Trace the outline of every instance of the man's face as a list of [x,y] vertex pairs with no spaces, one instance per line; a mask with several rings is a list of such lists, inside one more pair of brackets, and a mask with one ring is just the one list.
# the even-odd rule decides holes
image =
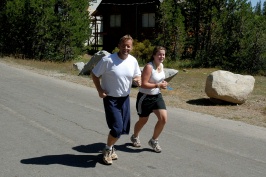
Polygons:
[[118,44],[118,46],[119,50],[122,55],[128,55],[131,51],[133,48],[133,44],[132,40],[128,39],[130,40],[125,40]]

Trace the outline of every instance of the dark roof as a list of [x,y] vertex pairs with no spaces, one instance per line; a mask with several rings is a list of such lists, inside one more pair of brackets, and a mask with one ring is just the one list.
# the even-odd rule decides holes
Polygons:
[[96,9],[91,15],[93,16],[97,16],[99,15],[98,10],[100,8],[103,6],[109,6],[111,5],[124,7],[122,6],[133,6],[137,5],[137,6],[141,5],[145,5],[150,4],[158,3],[161,1],[159,0],[102,0],[99,5]]

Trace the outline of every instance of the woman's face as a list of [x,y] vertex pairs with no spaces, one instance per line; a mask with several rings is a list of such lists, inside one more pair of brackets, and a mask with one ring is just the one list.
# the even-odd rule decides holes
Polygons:
[[165,57],[165,50],[161,50],[157,51],[157,52],[154,56],[153,54],[154,60],[157,64],[158,63],[162,63],[164,61]]

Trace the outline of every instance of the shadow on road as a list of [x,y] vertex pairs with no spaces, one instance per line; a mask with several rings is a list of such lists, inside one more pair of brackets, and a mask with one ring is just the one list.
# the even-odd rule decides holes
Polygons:
[[[97,163],[103,164],[102,159],[102,157],[101,152],[100,154],[94,155],[82,155],[68,154],[54,155],[50,155],[25,159],[24,159],[20,161],[22,164],[26,164],[45,165],[58,164],[75,167],[86,168],[91,168],[95,167]],[[84,146],[79,146],[72,148],[75,150],[79,152],[92,153],[99,153],[102,149],[104,147],[104,143],[97,143],[93,144]]]
[[[72,148],[72,149],[82,153],[96,153],[99,155],[79,155],[71,154],[51,155],[43,156],[30,158],[26,159],[22,159],[20,162],[23,164],[44,165],[48,165],[57,164],[75,167],[86,168],[91,168],[96,167],[96,163],[104,164],[102,160],[102,156],[101,152],[105,145],[104,143],[93,143],[95,144],[83,145],[77,146]],[[139,153],[145,151],[152,151],[151,149],[145,148],[134,148],[131,143],[124,143],[126,144],[118,145],[114,145],[116,150],[131,153]]]
[[60,155],[49,155],[45,156],[37,157],[26,159],[21,160],[20,162],[23,164],[45,165],[57,164],[75,167],[87,168],[91,168],[96,166],[96,163],[103,163],[101,162],[102,160],[101,155],[80,155],[66,154],[62,154]]
[[[105,144],[103,143],[94,143],[96,144],[82,145],[72,148],[75,150],[79,152],[86,153],[101,153],[103,148],[105,147]],[[133,147],[131,143],[127,143],[120,145],[116,145],[114,146],[116,150],[131,153],[139,153],[145,151],[152,151],[151,149],[145,148],[137,148]]]
[[225,101],[220,100],[216,99],[204,98],[200,98],[198,99],[188,100],[186,103],[193,105],[206,106],[216,106],[220,105],[227,106],[231,105],[232,106],[237,104],[227,102]]
[[74,150],[79,151],[77,152],[88,153],[101,153],[102,149],[106,146],[105,145],[104,143],[92,143],[94,144],[82,145],[71,148]]
[[140,148],[142,147],[137,148],[132,146],[132,143],[124,143],[126,144],[119,145],[115,145],[115,149],[119,150],[120,151],[131,153],[138,153],[142,152],[147,151],[153,152],[153,150],[148,148]]

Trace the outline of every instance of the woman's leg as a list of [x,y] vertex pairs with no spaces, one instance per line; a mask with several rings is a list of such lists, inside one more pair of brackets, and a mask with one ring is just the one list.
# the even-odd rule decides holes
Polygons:
[[134,137],[138,137],[139,134],[144,125],[147,123],[149,117],[139,117],[139,119],[136,123],[134,127]]
[[167,110],[163,109],[160,109],[152,111],[154,112],[158,119],[158,120],[155,126],[154,131],[152,138],[153,139],[155,140],[158,139],[159,135],[160,135],[167,121]]

